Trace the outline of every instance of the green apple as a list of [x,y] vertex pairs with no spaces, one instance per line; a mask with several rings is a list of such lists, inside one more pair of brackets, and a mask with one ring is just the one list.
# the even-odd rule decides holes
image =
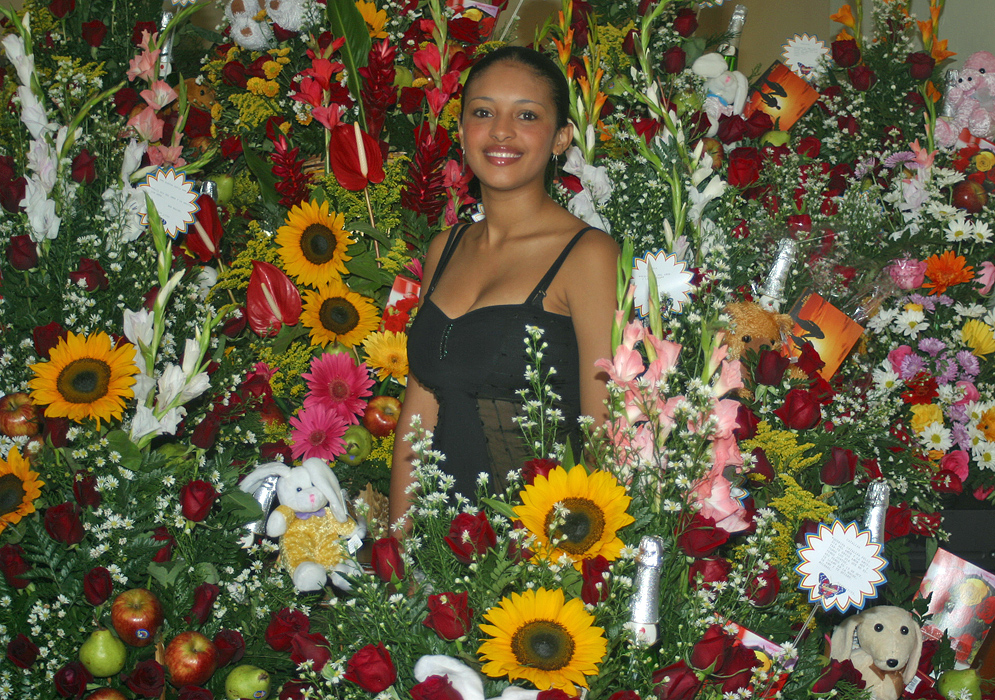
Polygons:
[[981,700],[982,696],[981,685],[981,679],[974,669],[963,669],[961,670],[948,670],[941,675],[937,683],[937,691],[948,700]]
[[788,143],[790,136],[789,132],[774,130],[765,132],[760,138],[761,143],[768,143],[776,147],[785,145]]
[[413,76],[411,70],[403,66],[395,66],[395,76],[394,85],[398,87],[411,87],[413,82]]
[[208,178],[216,184],[218,197],[217,204],[221,205],[226,204],[231,201],[233,195],[235,179],[230,175],[216,175]]
[[348,427],[343,436],[346,448],[345,453],[338,455],[336,460],[350,466],[357,466],[368,458],[372,450],[373,441],[371,432],[359,424]]
[[111,676],[121,672],[125,664],[127,651],[124,643],[109,630],[105,628],[101,628],[94,631],[79,649],[79,658],[84,667],[95,677],[101,678]]
[[238,700],[242,698],[254,698],[258,700],[263,700],[269,696],[271,684],[270,675],[264,670],[250,664],[243,664],[234,668],[228,675],[225,682],[225,696],[230,700]]

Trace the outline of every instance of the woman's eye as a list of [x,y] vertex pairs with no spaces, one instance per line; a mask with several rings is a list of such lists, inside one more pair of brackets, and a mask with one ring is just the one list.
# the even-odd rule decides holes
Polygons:
[[520,117],[524,120],[530,121],[534,120],[538,118],[535,112],[523,112]]
[[473,116],[480,118],[484,118],[490,115],[489,114],[488,110],[482,108],[478,108],[473,111]]

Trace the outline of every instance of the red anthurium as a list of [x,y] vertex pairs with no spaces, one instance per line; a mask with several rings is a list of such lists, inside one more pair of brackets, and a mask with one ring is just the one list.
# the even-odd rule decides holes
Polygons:
[[253,259],[253,269],[247,291],[247,312],[248,322],[253,331],[263,337],[275,336],[284,325],[294,325],[298,322],[302,309],[301,297],[297,288],[284,272],[272,264]]
[[188,230],[186,241],[187,248],[200,262],[205,263],[216,257],[223,232],[215,201],[211,196],[204,194],[198,198],[199,211],[193,224]]
[[383,168],[383,156],[377,140],[364,132],[354,123],[353,125],[339,124],[332,130],[329,150],[330,164],[337,180],[342,187],[351,191],[362,191],[369,183],[381,183],[385,176]]

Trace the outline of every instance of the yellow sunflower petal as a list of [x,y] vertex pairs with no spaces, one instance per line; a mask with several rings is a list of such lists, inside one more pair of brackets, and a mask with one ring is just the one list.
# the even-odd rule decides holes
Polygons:
[[21,456],[17,448],[13,447],[9,450],[6,460],[0,460],[0,533],[8,525],[16,524],[25,516],[35,511],[34,501],[41,496],[40,487],[45,483],[38,478],[39,474],[30,470],[30,463]]
[[373,301],[353,291],[340,280],[335,279],[320,286],[317,291],[305,291],[301,322],[310,329],[311,344],[324,346],[336,342],[349,347],[360,344],[378,325],[378,313]]
[[355,241],[344,228],[344,215],[329,210],[328,202],[306,202],[294,207],[288,216],[285,225],[277,230],[276,241],[285,271],[303,285],[318,285],[330,279],[339,279],[340,275],[347,272],[345,262],[352,258],[345,251]]

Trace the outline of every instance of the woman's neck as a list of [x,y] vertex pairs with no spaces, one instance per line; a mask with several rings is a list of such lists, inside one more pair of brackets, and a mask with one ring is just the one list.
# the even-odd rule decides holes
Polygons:
[[536,229],[542,226],[542,220],[547,217],[551,207],[557,206],[545,191],[540,187],[524,191],[506,192],[483,190],[481,196],[485,217],[485,234],[488,239],[494,242],[511,237],[531,235]]

